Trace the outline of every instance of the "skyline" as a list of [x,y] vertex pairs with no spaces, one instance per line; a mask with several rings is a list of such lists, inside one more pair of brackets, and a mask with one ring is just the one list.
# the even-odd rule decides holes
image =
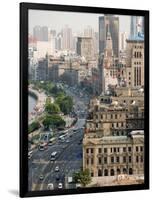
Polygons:
[[[104,15],[102,14],[97,14],[89,13],[91,14],[85,13],[63,12],[59,11],[58,11],[43,11],[29,10],[29,33],[32,34],[33,34],[33,28],[36,26],[47,26],[47,27],[57,31],[59,33],[64,26],[67,25],[71,28],[72,28],[73,34],[74,32],[78,33],[82,32],[86,27],[91,26],[94,30],[95,32],[99,32],[99,17]],[[130,16],[117,15],[115,15],[119,17],[119,33],[126,32],[128,36],[130,32]],[[81,20],[81,24],[80,22]]]

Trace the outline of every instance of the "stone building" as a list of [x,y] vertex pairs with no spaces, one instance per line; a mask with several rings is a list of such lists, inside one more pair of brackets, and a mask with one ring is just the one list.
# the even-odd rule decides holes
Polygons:
[[94,60],[94,53],[93,38],[91,37],[78,37],[77,42],[77,47],[76,51],[77,49],[77,54],[83,57],[85,57],[86,61],[93,60]]
[[83,141],[83,169],[88,168],[90,171],[92,177],[109,176],[115,176],[121,174],[138,175],[142,175],[144,172],[144,135],[143,131],[134,131],[136,132],[132,132],[127,136],[104,136],[102,137],[90,134],[90,133],[86,134]]
[[[135,176],[144,174],[143,162],[144,158],[144,114],[143,93],[140,94],[141,100],[135,95],[140,91],[130,91],[126,88],[122,88],[122,90],[116,90],[116,94],[114,97],[108,96],[100,96],[97,98],[93,98],[90,102],[89,109],[89,113],[86,122],[84,137],[83,142],[83,168],[89,168],[92,177],[96,177],[115,176],[121,174],[133,175]],[[125,103],[124,104],[124,100],[131,97],[135,99],[135,102],[130,100]],[[119,102],[120,97],[124,98],[123,102]]]
[[134,36],[136,37],[129,38],[127,41],[126,58],[126,74],[127,78],[126,83],[127,81],[127,87],[135,87],[144,86],[144,38],[139,36]]

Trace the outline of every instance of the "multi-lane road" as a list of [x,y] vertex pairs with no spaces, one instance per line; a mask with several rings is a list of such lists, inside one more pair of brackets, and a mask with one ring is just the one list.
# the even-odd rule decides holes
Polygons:
[[[31,159],[29,161],[29,190],[46,190],[48,185],[48,184],[52,183],[54,187],[54,189],[58,189],[58,184],[61,183],[63,188],[66,188],[65,179],[65,178],[69,176],[69,177],[73,175],[73,173],[80,170],[82,166],[82,151],[83,127],[85,123],[86,109],[86,104],[88,103],[88,99],[87,97],[83,98],[79,96],[77,92],[73,92],[73,90],[65,89],[67,93],[68,94],[73,97],[74,103],[74,109],[78,116],[78,119],[76,123],[73,128],[69,128],[67,136],[64,139],[64,141],[59,141],[57,136],[55,143],[48,147],[46,150],[42,151],[36,149],[33,151]],[[55,151],[57,152],[56,160],[52,161],[50,160],[51,154],[51,153]],[[55,169],[58,165],[59,171],[56,172]]]

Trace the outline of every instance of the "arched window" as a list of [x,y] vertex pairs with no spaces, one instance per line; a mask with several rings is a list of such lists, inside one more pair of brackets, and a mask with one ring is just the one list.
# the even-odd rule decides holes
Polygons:
[[121,173],[119,168],[118,170],[117,168],[117,174],[119,175]]
[[133,173],[133,171],[131,167],[129,170],[129,175],[132,175]]
[[127,174],[127,172],[126,168],[123,168],[123,173],[126,174]]
[[111,169],[110,174],[112,176],[114,176],[114,169]]
[[108,170],[106,168],[104,171],[104,176],[108,176]]
[[100,169],[98,169],[98,176],[102,176],[102,170]]

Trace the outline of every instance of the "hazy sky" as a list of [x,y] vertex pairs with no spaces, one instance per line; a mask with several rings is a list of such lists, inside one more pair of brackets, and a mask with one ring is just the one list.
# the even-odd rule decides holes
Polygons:
[[[49,11],[33,10],[29,10],[29,33],[33,33],[33,27],[37,25],[43,26],[47,26],[52,29],[56,29],[54,30],[59,31],[66,25],[67,25],[71,28],[73,32],[82,32],[88,25],[92,27],[95,31],[98,31],[98,17],[101,16],[102,16],[102,14],[84,13],[69,12]],[[130,28],[130,16],[126,16],[120,15],[119,18],[120,28],[120,32],[125,32],[128,34],[129,34]]]

